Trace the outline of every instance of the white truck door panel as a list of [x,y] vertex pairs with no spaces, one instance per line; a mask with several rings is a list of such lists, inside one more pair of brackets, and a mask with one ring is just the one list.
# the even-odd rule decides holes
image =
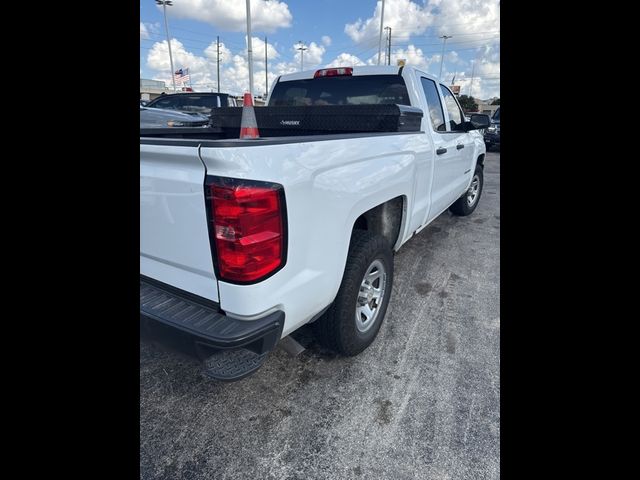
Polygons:
[[214,301],[219,301],[218,288],[213,266],[204,196],[205,167],[199,157],[197,147],[140,144],[140,274]]
[[435,156],[434,173],[432,192],[432,207],[427,221],[431,220],[438,215],[460,196],[460,188],[462,188],[463,172],[466,171],[464,157],[462,151],[457,148],[463,141],[462,135],[451,133],[437,133],[433,132],[433,137],[440,137],[440,144],[442,149],[446,149],[446,152]]
[[459,195],[456,185],[463,177],[464,167],[464,158],[457,146],[464,141],[463,136],[456,132],[451,132],[447,125],[447,118],[442,98],[434,81],[425,77],[419,77],[426,101],[426,109],[423,121],[423,130],[429,133],[433,140],[434,150],[434,164],[432,174],[431,195],[431,206],[423,223],[428,223],[450,205]]
[[445,114],[448,120],[447,134],[453,142],[458,154],[455,165],[455,170],[451,172],[452,180],[449,186],[450,190],[450,203],[452,203],[463,194],[468,185],[473,173],[470,169],[472,168],[473,160],[474,146],[473,137],[471,133],[459,130],[460,126],[465,120],[464,114],[452,92],[444,85],[440,83],[440,89],[443,99],[443,105],[445,109]]
[[[433,133],[433,137],[441,137],[446,153],[436,156],[433,178],[433,187],[431,197],[433,205],[428,220],[429,221],[442,212],[460,197],[466,189],[472,174],[470,157],[473,153],[473,142],[471,136],[468,132],[455,130],[457,126],[464,122],[464,115],[451,91],[441,84],[439,89],[440,99],[440,107],[443,111],[446,124],[446,131],[439,130]],[[435,103],[434,82],[428,79],[423,79],[423,85],[425,89],[425,93],[429,92]]]

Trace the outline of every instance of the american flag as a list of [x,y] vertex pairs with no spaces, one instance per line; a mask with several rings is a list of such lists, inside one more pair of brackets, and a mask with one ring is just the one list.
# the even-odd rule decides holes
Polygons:
[[189,68],[182,69],[182,68],[178,70],[177,70],[174,75],[176,82],[184,83],[185,82],[190,81]]

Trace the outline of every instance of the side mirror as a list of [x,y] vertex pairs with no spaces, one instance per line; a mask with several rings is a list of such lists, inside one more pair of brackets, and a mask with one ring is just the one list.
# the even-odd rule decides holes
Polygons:
[[486,129],[490,126],[491,122],[489,115],[483,114],[472,114],[469,122],[465,122],[467,127],[466,131]]

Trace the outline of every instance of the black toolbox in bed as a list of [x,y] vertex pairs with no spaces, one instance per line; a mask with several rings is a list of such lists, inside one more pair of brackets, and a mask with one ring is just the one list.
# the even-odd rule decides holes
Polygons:
[[[335,105],[313,106],[284,106],[254,107],[259,132],[261,136],[285,136],[295,134],[309,135],[327,133],[390,132],[420,131],[421,120],[423,116],[422,110],[412,106],[392,104],[378,104],[374,105]],[[242,107],[223,107],[212,110],[211,127],[220,128],[229,136],[239,136]]]

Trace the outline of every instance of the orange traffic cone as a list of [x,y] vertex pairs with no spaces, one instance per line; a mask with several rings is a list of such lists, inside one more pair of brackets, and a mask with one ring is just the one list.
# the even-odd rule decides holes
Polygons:
[[252,98],[251,93],[245,93],[244,95],[240,131],[240,139],[255,139],[260,137],[259,134]]

